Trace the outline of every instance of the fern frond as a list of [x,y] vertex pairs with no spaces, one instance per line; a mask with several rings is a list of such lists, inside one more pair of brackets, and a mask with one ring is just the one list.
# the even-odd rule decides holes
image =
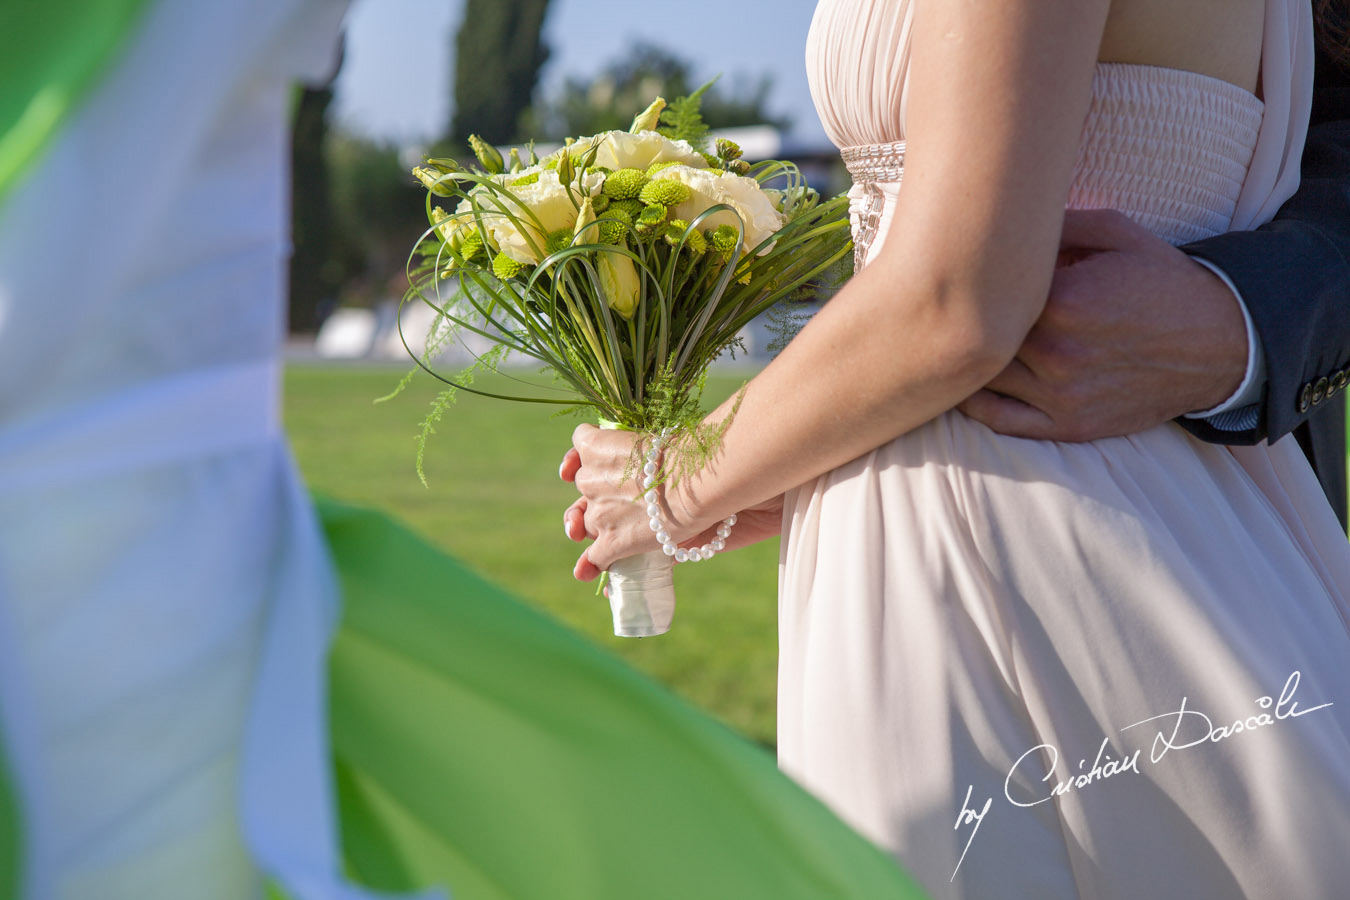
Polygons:
[[684,140],[700,152],[707,152],[707,136],[710,129],[701,117],[701,102],[703,96],[717,80],[717,76],[686,96],[672,101],[663,111],[660,118],[663,127],[658,127],[657,132],[673,140]]

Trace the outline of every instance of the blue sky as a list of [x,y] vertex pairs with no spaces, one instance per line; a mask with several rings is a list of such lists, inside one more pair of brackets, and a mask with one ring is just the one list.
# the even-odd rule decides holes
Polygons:
[[[707,78],[721,72],[725,80],[768,73],[775,79],[770,108],[793,118],[793,138],[813,143],[826,141],[811,103],[804,69],[803,48],[816,0],[683,0],[657,3],[628,0],[552,0],[544,35],[553,51],[542,81],[593,74],[624,51],[624,42],[640,39],[665,45],[694,63],[696,77]],[[407,144],[432,137],[445,123],[449,107],[448,81],[454,32],[462,15],[464,0],[355,0],[347,19],[347,57],[339,80],[336,110],[340,122],[354,131]]]

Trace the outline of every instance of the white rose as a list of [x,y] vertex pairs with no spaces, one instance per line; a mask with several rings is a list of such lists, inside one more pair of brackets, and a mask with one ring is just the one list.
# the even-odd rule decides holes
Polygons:
[[[689,199],[670,209],[671,217],[691,222],[711,206],[723,204],[736,211],[720,210],[703,219],[698,226],[701,230],[714,229],[723,224],[744,229],[743,243],[746,252],[753,250],[783,226],[785,220],[773,201],[753,178],[725,172],[718,174],[706,168],[693,168],[685,166],[672,166],[658,172],[656,180],[674,180],[688,187],[691,192]],[[761,254],[771,249],[771,245],[761,249]]]
[[542,170],[538,174],[538,180],[532,184],[511,186],[511,182],[522,177],[526,173],[518,173],[505,179],[507,188],[514,196],[514,201],[487,189],[476,192],[475,201],[483,213],[484,226],[490,240],[498,250],[517,262],[528,265],[538,264],[544,257],[549,234],[560,230],[573,231],[579,212],[573,201],[579,187],[583,196],[597,196],[603,183],[603,176],[599,173],[588,173],[580,184],[573,184],[573,197],[569,197],[555,171]]
[[707,168],[707,162],[686,140],[674,141],[654,131],[643,131],[636,134],[624,131],[612,131],[580,139],[571,145],[570,152],[575,156],[582,155],[598,144],[599,148],[594,165],[616,171],[623,168],[633,168],[645,171],[651,165],[658,162],[675,162],[695,168]]

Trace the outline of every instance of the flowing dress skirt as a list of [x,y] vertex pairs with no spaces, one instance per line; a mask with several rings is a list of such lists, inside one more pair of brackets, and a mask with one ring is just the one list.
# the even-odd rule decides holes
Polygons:
[[953,411],[788,495],[781,561],[779,763],[867,835],[896,854],[937,897],[1334,897],[1350,882],[1350,768],[1350,548],[1295,441],[1239,449],[1203,444],[1172,423],[1132,436],[1075,445],[1006,438]]

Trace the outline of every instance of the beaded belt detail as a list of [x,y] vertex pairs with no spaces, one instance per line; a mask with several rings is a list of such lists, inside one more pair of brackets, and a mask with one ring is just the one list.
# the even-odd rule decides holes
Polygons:
[[841,150],[841,156],[855,184],[862,189],[864,202],[854,232],[855,274],[863,268],[870,246],[876,237],[886,197],[878,186],[883,183],[900,183],[902,179],[905,141],[891,143],[851,146]]

